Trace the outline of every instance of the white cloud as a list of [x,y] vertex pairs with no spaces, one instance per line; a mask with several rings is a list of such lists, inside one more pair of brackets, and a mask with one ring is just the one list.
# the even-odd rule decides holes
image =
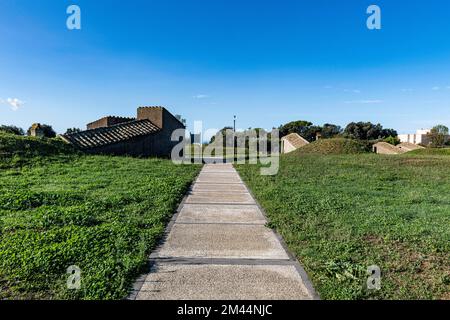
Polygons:
[[349,104],[378,104],[383,103],[383,100],[354,100],[352,101],[347,101],[344,103]]
[[441,88],[442,87],[436,86],[431,89],[434,91],[439,91]]
[[332,89],[333,87],[334,86],[326,85],[328,86],[324,86],[324,89]]
[[0,104],[5,104],[9,105],[12,110],[15,111],[16,111],[23,106],[25,102],[24,102],[17,98],[9,98],[5,100],[4,99],[0,99]]
[[210,97],[207,95],[203,94],[200,94],[193,96],[193,98],[198,99],[204,99]]

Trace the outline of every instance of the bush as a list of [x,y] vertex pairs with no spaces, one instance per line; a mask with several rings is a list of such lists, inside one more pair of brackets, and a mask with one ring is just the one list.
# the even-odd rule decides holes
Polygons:
[[12,134],[23,136],[25,133],[23,129],[12,125],[6,126],[8,125],[1,125],[0,128],[0,132]]
[[401,143],[400,139],[398,137],[390,136],[386,138],[383,141],[395,146]]
[[4,133],[0,133],[0,154],[4,157],[12,157],[16,155],[25,157],[42,156],[47,156],[59,154],[71,154],[75,153],[75,149],[60,139],[56,138],[50,139],[46,138],[42,138],[19,136],[14,134]]

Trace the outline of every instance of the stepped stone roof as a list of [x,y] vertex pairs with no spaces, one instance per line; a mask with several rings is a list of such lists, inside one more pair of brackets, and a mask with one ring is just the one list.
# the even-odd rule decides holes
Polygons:
[[153,124],[150,120],[145,119],[143,120],[135,120],[115,125],[108,127],[104,127],[80,132],[69,134],[61,135],[62,138],[68,142],[81,149],[86,149],[93,148],[116,143],[128,140],[132,138],[152,134],[160,131],[160,128]]
[[403,142],[396,146],[402,149],[407,151],[411,151],[419,149],[426,149],[423,147],[422,146],[407,142]]
[[309,142],[298,134],[296,133],[292,133],[282,138],[283,139],[288,141],[293,147],[298,148],[305,146],[307,144],[309,144]]
[[375,144],[374,143],[373,147],[376,147],[378,151],[378,153],[385,154],[397,154],[406,153],[407,151],[386,142],[379,142]]

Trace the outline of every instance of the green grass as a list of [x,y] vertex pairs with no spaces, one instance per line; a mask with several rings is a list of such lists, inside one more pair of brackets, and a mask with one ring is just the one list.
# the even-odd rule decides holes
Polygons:
[[[304,265],[322,299],[450,299],[450,272],[448,268],[450,259],[450,157],[442,156],[418,156],[406,154],[399,156],[382,156],[374,154],[340,155],[319,156],[295,154],[282,156],[280,171],[277,176],[261,176],[257,165],[236,166],[239,172],[266,211],[271,225],[284,237],[289,247]],[[382,289],[378,291],[366,290],[367,266],[378,265],[382,272]]]
[[365,142],[351,139],[337,138],[332,139],[322,139],[313,142],[293,152],[294,155],[314,154],[318,155],[339,154],[354,154],[365,153],[369,152],[371,148],[369,142]]
[[450,148],[428,148],[424,149],[420,149],[416,150],[410,152],[410,154],[415,155],[429,155],[446,156],[450,156]]
[[[145,265],[148,254],[162,234],[167,223],[200,167],[191,165],[187,166],[174,165],[168,160],[140,159],[124,157],[86,156],[73,155],[48,158],[34,158],[19,164],[10,163],[0,169],[0,299],[120,299],[126,296],[135,277]],[[66,283],[68,276],[66,269],[72,265],[78,266],[82,272],[82,290],[67,290]]]

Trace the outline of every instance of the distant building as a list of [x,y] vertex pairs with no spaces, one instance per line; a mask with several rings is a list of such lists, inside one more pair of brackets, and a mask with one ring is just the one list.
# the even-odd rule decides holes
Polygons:
[[29,132],[30,136],[35,137],[41,137],[39,138],[45,137],[45,133],[44,129],[40,123],[33,123],[31,127]]
[[410,143],[418,145],[420,144],[425,145],[429,145],[431,141],[428,135],[431,131],[430,129],[422,129],[417,131],[415,134],[406,134],[398,135],[398,139],[399,138],[401,142]]
[[408,152],[419,149],[424,149],[424,147],[410,143],[407,142],[403,143],[398,144],[400,145],[395,146],[386,142],[380,142],[373,145],[373,151],[374,153],[390,155],[407,153]]
[[310,143],[305,139],[296,133],[292,133],[283,137],[281,140],[281,149],[282,153],[289,153],[306,145]]
[[135,118],[129,118],[112,116],[108,116],[103,118],[102,118],[91,123],[87,124],[87,130],[97,129],[98,128],[105,127],[109,127],[118,124],[129,122],[136,120]]
[[179,141],[171,142],[171,136],[174,130],[179,129],[185,129],[184,124],[163,107],[141,107],[137,109],[137,118],[128,118],[108,116],[92,122],[87,125],[88,130],[64,135],[61,136],[65,141],[73,145],[77,148],[87,153],[96,154],[127,155],[136,156],[161,156],[165,157],[170,156],[172,149]]

